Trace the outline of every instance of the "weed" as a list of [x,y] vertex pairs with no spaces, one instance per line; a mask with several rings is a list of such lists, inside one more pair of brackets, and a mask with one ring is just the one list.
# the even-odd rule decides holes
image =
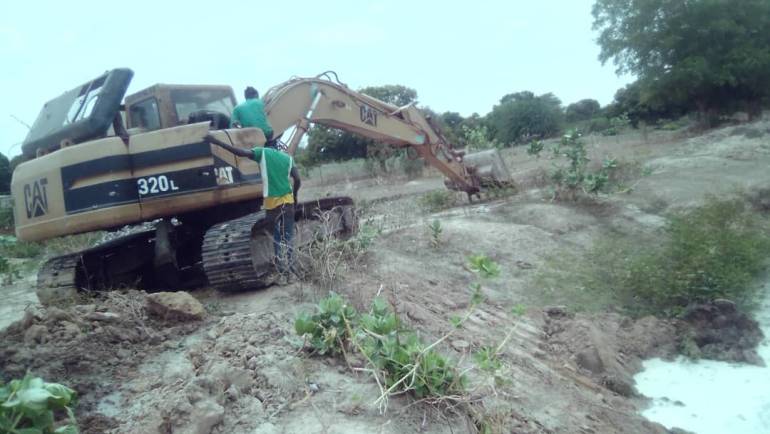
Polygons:
[[297,318],[294,325],[296,333],[301,336],[307,336],[313,349],[320,354],[337,354],[344,351],[344,347],[351,337],[348,322],[356,320],[357,314],[356,310],[351,306],[339,295],[335,293],[331,294],[319,302],[316,313],[312,315],[303,312]]
[[[6,433],[45,434],[51,433],[68,434],[78,434],[77,424],[71,407],[74,403],[75,397],[75,391],[60,384],[44,382],[41,378],[31,377],[28,373],[22,380],[11,380],[8,384],[0,384],[0,432]],[[67,421],[56,420],[56,415],[63,410],[67,416]]]
[[440,220],[434,219],[431,223],[427,225],[429,236],[429,243],[432,248],[436,249],[441,246],[442,241],[442,237],[443,229]]
[[490,347],[481,347],[474,355],[474,359],[481,370],[491,373],[494,373],[503,366],[496,348]]
[[357,232],[351,237],[344,239],[337,236],[334,229],[338,223],[335,212],[325,212],[318,215],[319,226],[316,231],[313,242],[301,247],[295,251],[298,258],[298,262],[305,276],[317,282],[324,290],[330,290],[336,283],[342,271],[347,268],[355,268],[366,260],[368,252],[382,232],[382,226],[374,223],[371,219],[359,225]]
[[500,273],[500,269],[498,264],[490,258],[483,254],[475,254],[477,255],[472,255],[468,258],[469,262],[469,268],[473,271],[477,273],[482,277],[489,278],[497,277]]
[[430,191],[419,198],[419,203],[422,209],[430,213],[439,211],[453,206],[456,202],[456,197],[453,192],[445,190],[437,190],[433,191]]

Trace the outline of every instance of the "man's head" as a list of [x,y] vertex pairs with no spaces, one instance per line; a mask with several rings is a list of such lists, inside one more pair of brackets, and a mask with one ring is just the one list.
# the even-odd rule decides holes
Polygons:
[[244,95],[246,99],[251,99],[258,98],[259,94],[257,90],[253,87],[252,86],[248,86],[244,91]]

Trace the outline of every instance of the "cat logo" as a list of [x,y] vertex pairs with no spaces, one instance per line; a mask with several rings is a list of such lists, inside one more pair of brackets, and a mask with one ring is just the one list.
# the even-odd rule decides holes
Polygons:
[[24,185],[24,195],[27,219],[43,216],[48,212],[47,193],[46,188],[47,182],[47,178],[43,178],[33,182],[33,183]]
[[365,123],[373,126],[377,126],[377,113],[375,109],[366,105],[360,105],[360,120]]

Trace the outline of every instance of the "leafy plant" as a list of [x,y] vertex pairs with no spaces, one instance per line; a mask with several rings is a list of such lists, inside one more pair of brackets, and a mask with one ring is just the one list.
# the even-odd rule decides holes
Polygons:
[[[13,380],[9,383],[4,385],[0,383],[0,432],[12,434],[78,434],[78,429],[74,414],[71,407],[74,403],[76,394],[74,390],[60,384],[44,382],[41,378],[31,376],[27,374],[22,380]],[[57,419],[63,412],[67,418],[65,425]]]
[[557,187],[556,195],[561,194],[576,198],[578,192],[589,194],[597,194],[606,187],[610,179],[610,174],[617,166],[617,161],[609,158],[605,159],[601,167],[597,170],[590,170],[588,166],[590,160],[587,155],[587,151],[578,131],[573,130],[566,133],[559,144],[552,149],[554,155],[566,158],[568,162],[568,166],[557,166],[551,176]]
[[429,233],[430,241],[430,246],[435,249],[439,247],[442,241],[441,239],[443,231],[440,220],[434,219],[431,223],[427,225]]
[[441,340],[426,346],[414,332],[403,327],[398,317],[387,302],[380,298],[375,298],[368,312],[360,315],[337,294],[332,294],[320,302],[315,315],[301,314],[295,322],[295,329],[299,335],[308,336],[312,347],[321,354],[332,353],[346,353],[345,348],[355,348],[366,359],[375,378],[383,391],[377,402],[382,403],[392,394],[410,392],[417,398],[433,397],[438,398],[463,391],[466,383],[465,377],[461,375],[455,363],[438,353],[434,348]]
[[312,315],[304,312],[297,317],[294,324],[296,333],[301,336],[307,336],[314,350],[321,354],[342,352],[346,343],[350,338],[350,330],[347,323],[356,319],[357,311],[351,306],[339,295],[333,292],[319,302],[316,313]]
[[500,274],[500,269],[498,264],[490,258],[483,254],[477,254],[469,256],[469,268],[480,275],[485,278],[491,278],[496,277]]

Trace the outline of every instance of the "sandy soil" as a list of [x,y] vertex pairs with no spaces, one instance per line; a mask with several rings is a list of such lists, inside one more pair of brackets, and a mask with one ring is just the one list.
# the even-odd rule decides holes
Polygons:
[[[304,198],[343,194],[367,201],[367,215],[384,230],[360,265],[346,271],[336,288],[359,307],[366,306],[377,292],[391,300],[407,323],[429,341],[450,331],[449,317],[466,311],[475,277],[466,267],[468,255],[483,252],[501,265],[501,277],[483,282],[486,301],[440,350],[470,367],[470,354],[482,346],[499,344],[509,332],[511,336],[502,349],[503,381],[490,388],[486,376],[470,370],[470,379],[480,392],[477,402],[500,432],[543,433],[663,433],[667,430],[637,415],[646,402],[636,395],[630,378],[645,357],[670,355],[676,344],[671,324],[648,317],[634,322],[615,313],[573,314],[570,308],[549,306],[554,297],[545,297],[532,278],[554,252],[582,252],[599,235],[611,230],[654,232],[665,223],[664,212],[698,203],[708,194],[729,194],[739,189],[752,194],[770,186],[770,145],[770,122],[760,122],[688,138],[665,132],[648,137],[588,138],[595,161],[608,152],[634,167],[651,167],[650,176],[628,175],[632,191],[588,203],[551,202],[542,186],[543,173],[554,161],[529,157],[520,149],[504,155],[521,189],[517,195],[458,206],[430,215],[419,209],[416,198],[424,192],[443,188],[442,179],[429,177],[414,181],[362,179],[329,186],[310,185],[302,194]],[[453,433],[475,431],[471,418],[462,412],[441,412],[403,397],[392,398],[386,413],[371,404],[379,394],[376,384],[364,373],[355,374],[339,359],[309,356],[293,332],[293,319],[301,310],[309,310],[324,291],[305,282],[235,295],[223,295],[204,288],[193,293],[209,311],[204,321],[171,324],[147,316],[143,309],[144,293],[113,294],[67,310],[31,308],[25,316],[24,308],[33,298],[29,282],[2,289],[1,328],[14,320],[22,319],[1,333],[0,377],[19,375],[26,370],[72,385],[82,396],[78,410],[83,432],[148,433]],[[441,248],[430,248],[426,223],[439,218],[443,228]],[[509,312],[518,304],[526,305],[526,314],[516,317]]]

